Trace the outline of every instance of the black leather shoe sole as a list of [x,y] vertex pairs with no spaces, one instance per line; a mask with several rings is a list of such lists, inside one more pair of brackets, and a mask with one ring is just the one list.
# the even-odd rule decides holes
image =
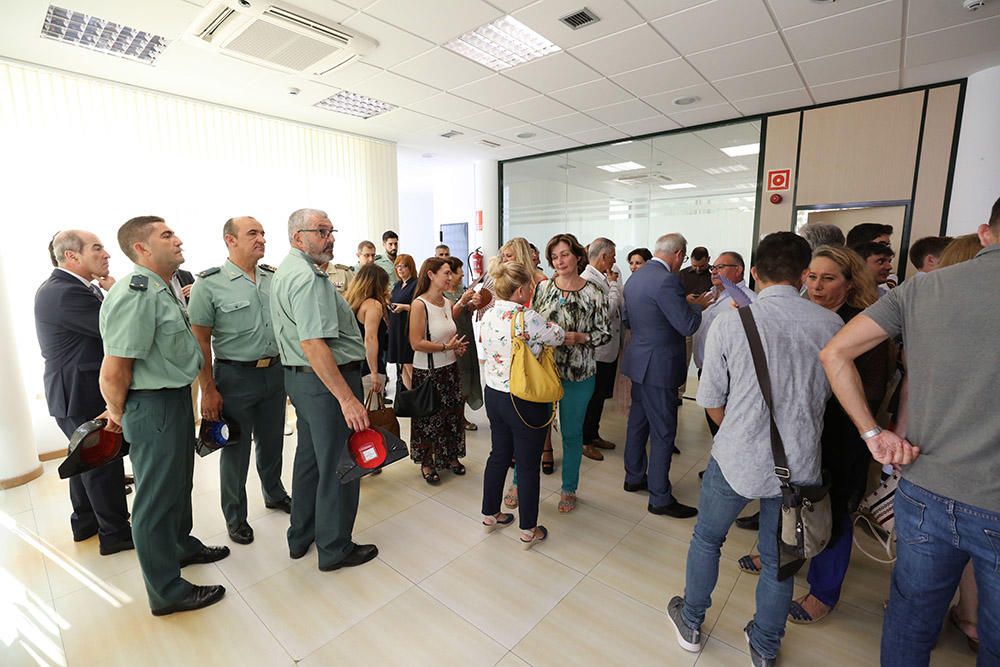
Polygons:
[[759,513],[755,513],[754,515],[747,517],[743,517],[736,519],[735,524],[738,528],[749,530],[759,530]]
[[244,524],[244,525],[235,530],[228,533],[230,539],[235,542],[242,545],[248,545],[254,541],[254,533],[252,529],[248,524]]
[[100,545],[100,553],[102,556],[111,555],[124,551],[135,549],[134,542],[130,539],[124,540],[108,545]]
[[646,480],[641,481],[641,482],[633,484],[626,482],[623,485],[624,490],[627,492],[636,492],[641,491],[648,490],[648,481]]
[[667,516],[674,518],[685,519],[697,516],[698,512],[696,508],[684,505],[675,501],[672,505],[660,506],[648,505],[648,511],[653,514]]
[[230,549],[226,546],[205,546],[201,551],[188,558],[180,560],[179,565],[182,568],[194,564],[205,564],[215,562],[224,559],[230,555]]
[[292,504],[290,497],[276,503],[270,503],[272,504],[265,503],[265,507],[268,509],[275,509],[283,511],[286,513],[290,514],[292,509]]
[[163,616],[179,612],[190,611],[203,608],[211,605],[221,600],[226,592],[224,586],[220,585],[215,585],[211,586],[194,586],[191,592],[182,600],[174,604],[158,609],[153,609],[151,613],[155,616]]
[[352,551],[343,559],[337,563],[327,566],[320,566],[319,569],[324,572],[336,570],[347,567],[355,567],[373,560],[378,554],[378,548],[374,545],[356,545]]

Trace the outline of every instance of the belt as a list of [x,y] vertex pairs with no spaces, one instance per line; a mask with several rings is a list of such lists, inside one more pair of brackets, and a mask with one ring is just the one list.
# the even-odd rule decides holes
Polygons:
[[[338,369],[343,372],[360,371],[361,367],[361,361],[353,361],[338,365]],[[316,374],[315,370],[309,366],[286,366],[283,367],[287,370],[297,373]]]
[[280,362],[280,356],[274,356],[252,361],[241,361],[216,358],[215,362],[242,367],[259,368],[267,368],[276,365]]
[[127,396],[134,396],[153,395],[177,392],[191,393],[190,385],[175,388],[145,389],[130,389]]

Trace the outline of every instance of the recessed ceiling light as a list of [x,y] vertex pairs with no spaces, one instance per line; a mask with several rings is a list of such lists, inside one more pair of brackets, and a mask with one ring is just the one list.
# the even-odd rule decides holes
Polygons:
[[562,50],[558,46],[512,17],[508,15],[465,34],[444,45],[444,47],[496,71],[523,64]]
[[148,32],[56,6],[49,5],[41,31],[41,36],[47,38],[134,61],[152,65],[168,43],[164,37]]
[[719,149],[724,153],[730,157],[738,157],[759,154],[759,143],[748,144],[733,146]]
[[446,138],[453,138],[453,137],[462,135],[465,133],[452,129],[440,135],[441,137]]
[[532,132],[524,132],[517,134],[516,137],[522,139],[529,139],[536,136],[536,134]]
[[597,166],[598,169],[613,173],[636,170],[646,168],[642,165],[631,161],[630,162],[626,162]]
[[673,183],[671,184],[660,185],[659,187],[666,190],[676,190],[694,188],[698,186],[690,183]]
[[633,143],[633,140],[623,140],[625,141],[616,142],[610,145],[615,146],[620,146],[629,144]]
[[733,165],[730,165],[704,169],[705,172],[712,175],[717,175],[725,173],[733,173],[747,171],[750,169],[746,166],[741,164],[737,164]]
[[701,100],[699,96],[680,96],[682,97],[675,98],[672,103],[678,106],[685,106],[693,104]]
[[343,90],[318,102],[314,106],[330,111],[367,119],[395,109],[396,106],[383,101],[348,91]]

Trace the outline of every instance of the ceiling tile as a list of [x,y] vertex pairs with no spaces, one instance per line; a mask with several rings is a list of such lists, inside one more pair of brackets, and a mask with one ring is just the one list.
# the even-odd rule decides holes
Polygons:
[[601,78],[600,74],[565,52],[558,52],[535,61],[502,71],[503,75],[543,93],[595,80]]
[[441,120],[405,109],[396,109],[392,111],[367,120],[372,126],[389,128],[406,132],[417,132],[439,124]]
[[672,46],[683,54],[688,54],[725,45],[775,31],[775,26],[761,0],[716,0],[652,22],[653,27],[665,37]]
[[898,39],[901,31],[902,5],[898,0],[892,0],[883,3],[841,14],[819,21],[784,30],[784,34],[791,50],[796,59],[805,60]]
[[[515,18],[566,50],[592,40],[644,23],[643,18],[638,14],[623,0],[589,0],[585,3],[580,0],[540,0],[539,2],[513,13]],[[601,19],[597,23],[575,31],[558,20],[577,11],[584,5]]]
[[365,12],[400,28],[422,36],[438,44],[442,44],[455,37],[499,18],[503,13],[479,0],[380,0],[365,10]]
[[512,12],[536,1],[537,0],[487,0],[490,4],[505,12]]
[[682,59],[677,59],[638,69],[611,77],[613,81],[639,97],[651,95],[678,88],[705,83],[704,79],[689,65]]
[[353,90],[356,85],[381,73],[383,70],[363,62],[356,61],[322,76],[316,77],[317,80],[329,85],[350,90]]
[[[708,84],[701,84],[670,91],[656,95],[643,97],[643,100],[650,105],[668,115],[697,108],[718,105],[726,101],[718,91]],[[685,96],[694,96],[701,99],[691,104],[686,106],[673,105],[673,100]]]
[[383,72],[354,86],[352,90],[361,94],[402,106],[410,104],[432,96],[438,93],[436,89],[387,71]]
[[708,0],[630,0],[632,5],[648,22],[701,4],[705,4]]
[[586,145],[627,138],[625,134],[620,131],[610,127],[596,129],[571,135],[571,138],[580,142]]
[[900,40],[890,42],[811,60],[799,62],[799,67],[808,85],[818,85],[892,71],[898,69],[900,57]]
[[565,116],[554,118],[539,122],[539,125],[557,133],[564,134],[571,134],[595,129],[603,127],[603,123],[581,113],[576,113]]
[[516,82],[497,75],[492,76],[451,90],[453,94],[490,107],[497,107],[537,96],[536,92]]
[[766,0],[775,15],[780,27],[785,28],[824,19],[856,9],[870,6],[873,4],[872,0],[838,0],[834,2],[823,2],[796,0]]
[[811,91],[816,103],[822,103],[847,99],[872,94],[897,90],[899,86],[899,72],[893,72],[811,87]]
[[786,65],[780,67],[713,82],[716,89],[730,100],[736,100],[772,94],[802,88],[804,83],[793,65]]
[[604,37],[572,49],[570,53],[605,75],[614,75],[677,57],[677,53],[666,43],[662,37],[647,24],[643,24],[616,34]]
[[614,127],[629,136],[639,136],[678,128],[679,124],[660,114],[659,116],[638,121],[626,123],[615,124]]
[[565,137],[556,137],[548,139],[544,139],[540,141],[530,140],[523,140],[533,147],[545,152],[561,150],[582,146],[583,144],[575,140]]
[[491,109],[486,111],[461,119],[461,124],[477,129],[483,132],[495,132],[523,125],[523,121]]
[[732,103],[743,115],[753,115],[812,105],[812,99],[805,88],[741,100]]
[[902,88],[930,84],[967,77],[983,70],[992,68],[1000,65],[1000,50],[985,52],[970,56],[937,62],[917,67],[906,67],[903,72],[902,83]]
[[720,104],[678,113],[670,114],[670,118],[683,126],[692,126],[724,120],[741,116],[739,112],[729,104]]
[[548,97],[540,95],[523,101],[501,107],[502,112],[530,122],[536,122],[572,113],[573,109]]
[[494,75],[493,71],[441,47],[437,47],[418,56],[393,67],[392,71],[435,87],[446,90]]
[[687,60],[707,79],[712,80],[736,76],[791,63],[791,59],[785,46],[777,32],[773,32],[768,34],[688,56]]
[[406,106],[412,110],[448,120],[456,120],[486,111],[486,107],[446,93],[441,93]]
[[[533,143],[538,140],[556,138],[556,134],[534,125],[520,125],[509,129],[496,131],[495,134],[502,138],[517,142]],[[530,133],[536,135],[533,137],[519,137],[516,135]]]
[[1000,50],[1000,16],[961,25],[930,33],[907,38],[905,64],[907,68],[939,61],[972,56],[985,52]]
[[627,101],[589,110],[587,114],[608,124],[616,124],[636,121],[659,116],[658,112],[653,108],[637,99]]
[[391,67],[430,49],[434,46],[431,42],[408,33],[384,22],[359,12],[344,22],[344,25],[376,40],[379,44],[371,53],[363,57],[361,61],[384,68]]
[[[296,0],[295,4],[297,8],[301,9],[334,22],[341,23],[356,13],[357,8],[334,0]],[[208,3],[200,3],[204,5]]]
[[973,12],[966,10],[960,2],[944,2],[940,0],[910,0],[908,4],[907,21],[907,34],[916,34],[981,20],[1000,15],[1000,3],[992,2]]
[[596,81],[552,92],[550,96],[574,108],[584,111],[588,109],[630,99],[634,97],[629,93],[607,79],[600,79]]

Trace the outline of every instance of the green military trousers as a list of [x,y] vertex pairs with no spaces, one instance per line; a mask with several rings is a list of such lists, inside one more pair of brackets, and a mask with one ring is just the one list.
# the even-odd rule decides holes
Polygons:
[[[332,566],[344,558],[353,548],[352,535],[360,494],[360,479],[343,485],[336,474],[337,466],[351,432],[345,420],[339,404],[317,375],[286,368],[284,372],[285,387],[297,413],[297,445],[293,468],[292,495],[292,512],[287,536],[290,552],[304,552],[314,540],[317,546],[320,567]],[[340,366],[342,375],[358,399],[362,400],[360,364],[353,363]]]
[[192,529],[192,481],[195,451],[195,438],[190,385],[174,389],[129,391],[122,420],[123,436],[130,444],[130,455],[136,484],[132,515],[132,533],[136,552],[144,579],[151,608],[155,610],[180,601],[190,592],[192,585],[180,576],[179,561],[200,551],[204,544],[190,534]]
[[220,461],[221,503],[229,532],[238,528],[248,519],[246,484],[251,454],[251,440],[256,442],[256,464],[265,503],[274,505],[289,496],[281,480],[285,409],[285,393],[282,367],[276,364],[266,368],[245,367],[215,362],[214,379],[223,400],[223,414],[239,423],[241,430],[240,444],[222,448]]

